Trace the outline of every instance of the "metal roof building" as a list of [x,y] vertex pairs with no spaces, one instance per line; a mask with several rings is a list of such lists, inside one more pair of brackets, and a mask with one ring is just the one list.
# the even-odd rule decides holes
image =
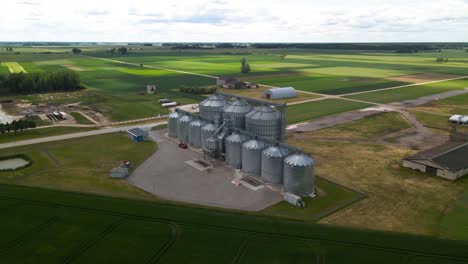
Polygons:
[[296,90],[292,87],[285,87],[281,88],[273,88],[265,90],[263,96],[267,99],[274,99],[272,100],[278,99],[282,99],[293,98],[297,97],[297,95]]
[[430,174],[438,176],[451,180],[455,180],[467,174],[468,174],[468,142],[449,142],[439,146],[416,154],[403,159],[403,166],[409,168]]
[[148,133],[146,131],[139,128],[133,128],[128,130],[127,129],[127,133],[129,137],[133,139],[133,140],[137,142],[141,142],[147,139],[147,137]]

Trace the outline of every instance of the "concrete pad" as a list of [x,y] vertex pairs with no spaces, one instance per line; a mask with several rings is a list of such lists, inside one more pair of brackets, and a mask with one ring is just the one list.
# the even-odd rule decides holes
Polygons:
[[253,191],[241,185],[237,186],[231,182],[235,179],[234,170],[216,163],[210,170],[200,171],[185,162],[201,157],[202,155],[189,149],[180,149],[177,144],[167,139],[163,136],[166,130],[160,130],[158,131],[150,131],[149,138],[158,142],[159,146],[158,151],[151,156],[132,173],[127,179],[128,182],[163,199],[209,206],[250,211],[259,211],[281,201],[282,197],[280,193],[266,188],[255,191]]

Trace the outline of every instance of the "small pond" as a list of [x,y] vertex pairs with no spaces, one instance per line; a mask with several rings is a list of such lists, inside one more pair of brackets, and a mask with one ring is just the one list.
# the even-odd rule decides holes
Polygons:
[[0,171],[3,170],[10,170],[20,168],[25,166],[29,164],[30,162],[24,159],[20,158],[10,158],[12,159],[0,160]]

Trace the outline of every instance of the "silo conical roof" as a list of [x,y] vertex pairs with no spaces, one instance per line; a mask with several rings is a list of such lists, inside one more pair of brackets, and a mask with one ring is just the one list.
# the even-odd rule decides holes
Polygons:
[[310,157],[309,156],[302,153],[297,153],[292,155],[291,155],[286,158],[285,158],[284,162],[290,165],[295,166],[301,167],[304,166],[310,166],[315,164],[314,160]]

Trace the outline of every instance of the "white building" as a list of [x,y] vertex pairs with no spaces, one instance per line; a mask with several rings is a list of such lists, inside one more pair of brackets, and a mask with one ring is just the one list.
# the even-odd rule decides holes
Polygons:
[[265,90],[264,93],[263,97],[267,99],[274,99],[272,100],[279,99],[285,99],[298,97],[297,96],[296,90],[292,87],[284,87],[282,88],[273,88]]

